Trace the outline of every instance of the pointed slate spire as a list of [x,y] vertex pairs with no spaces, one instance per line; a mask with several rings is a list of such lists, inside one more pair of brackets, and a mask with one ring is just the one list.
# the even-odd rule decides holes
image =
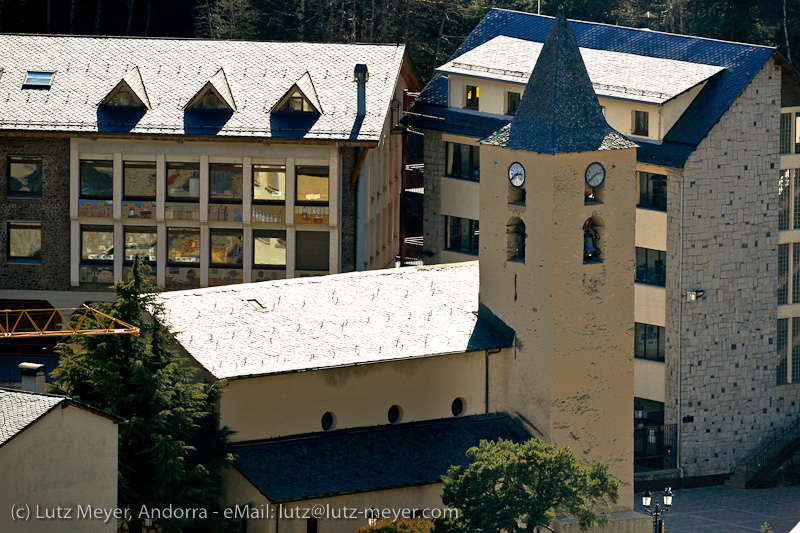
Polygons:
[[518,110],[510,124],[483,141],[484,143],[505,146],[509,148],[549,154],[628,148],[637,146],[610,127],[605,119],[588,75],[574,35],[563,15],[559,14],[555,19],[527,85]]

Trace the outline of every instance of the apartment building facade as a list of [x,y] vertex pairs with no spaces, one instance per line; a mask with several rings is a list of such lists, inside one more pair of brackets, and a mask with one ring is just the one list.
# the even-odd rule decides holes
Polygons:
[[[800,251],[800,232],[795,231],[796,148],[798,76],[772,48],[583,22],[571,21],[586,67],[608,124],[638,144],[636,171],[638,205],[636,211],[634,291],[634,344],[628,348],[634,356],[635,398],[632,408],[636,425],[642,427],[637,453],[661,455],[658,465],[644,465],[640,471],[664,470],[669,476],[719,479],[733,471],[759,444],[797,418],[800,332],[799,305],[794,304]],[[425,134],[424,247],[428,263],[445,263],[476,259],[479,246],[480,141],[510,121],[518,107],[527,81],[553,18],[496,9],[491,11],[422,92],[402,123]],[[586,187],[586,201],[604,204],[603,191]],[[529,236],[549,228],[527,228]]]

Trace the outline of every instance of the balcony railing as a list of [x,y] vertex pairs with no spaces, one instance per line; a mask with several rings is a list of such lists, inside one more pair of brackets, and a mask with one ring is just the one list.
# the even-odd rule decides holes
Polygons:
[[638,472],[673,469],[677,467],[677,424],[668,424],[670,425],[650,426],[634,428],[634,471]]

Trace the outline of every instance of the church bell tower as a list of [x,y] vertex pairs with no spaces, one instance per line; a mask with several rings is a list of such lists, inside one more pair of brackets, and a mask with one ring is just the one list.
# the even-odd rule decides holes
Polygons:
[[539,438],[560,446],[570,445],[580,463],[608,462],[611,474],[622,482],[617,511],[631,510],[633,483],[633,379],[635,175],[636,145],[608,126],[591,84],[575,38],[566,19],[560,14],[555,20],[525,90],[520,107],[509,125],[482,141],[480,204],[480,317],[514,333],[514,348],[497,355],[496,408],[517,415]]

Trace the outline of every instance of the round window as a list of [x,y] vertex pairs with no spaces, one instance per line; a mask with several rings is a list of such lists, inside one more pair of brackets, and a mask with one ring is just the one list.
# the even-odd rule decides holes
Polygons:
[[334,429],[336,424],[336,419],[335,415],[331,412],[326,412],[322,417],[321,421],[322,429],[325,431],[330,431]]
[[457,417],[463,415],[466,407],[464,399],[459,397],[455,399],[452,403],[451,408],[453,415]]
[[390,424],[394,424],[399,423],[402,419],[403,412],[401,407],[397,405],[394,405],[389,408],[388,413],[388,420]]

